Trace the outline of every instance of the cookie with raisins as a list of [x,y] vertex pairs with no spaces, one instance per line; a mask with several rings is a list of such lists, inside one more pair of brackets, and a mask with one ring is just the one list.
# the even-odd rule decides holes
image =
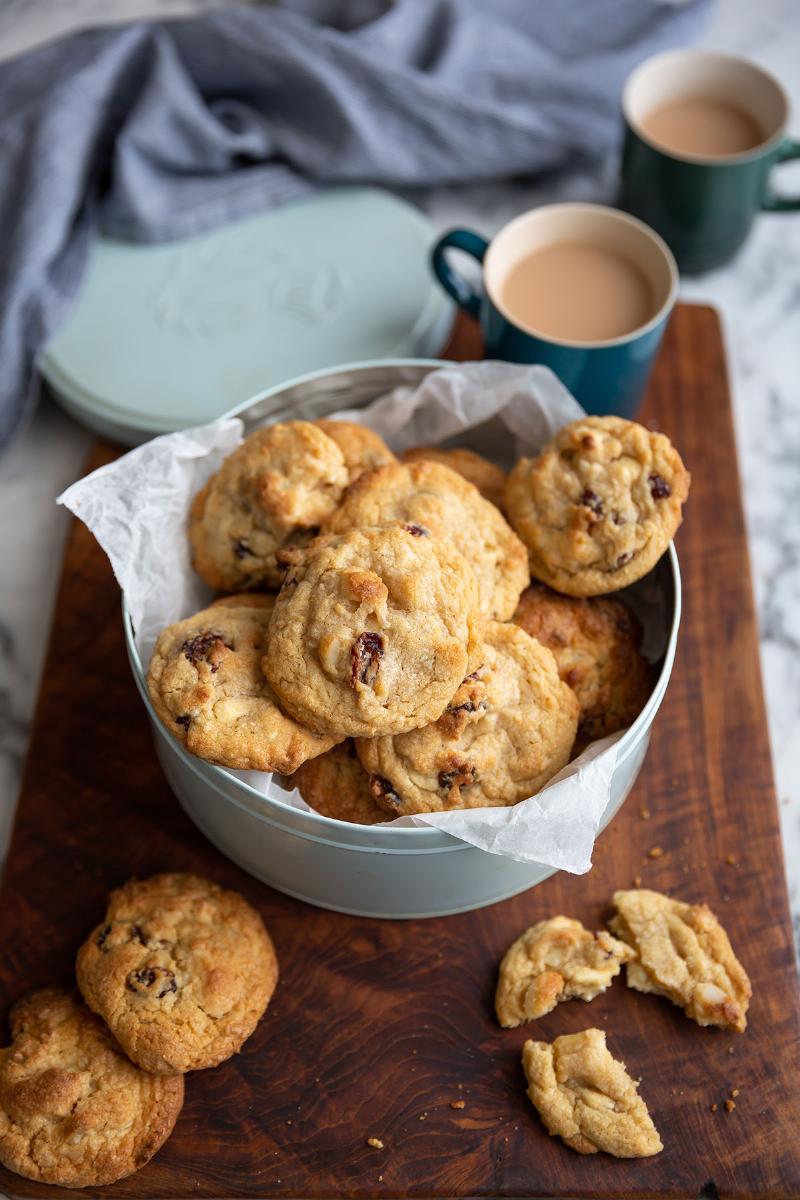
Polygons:
[[377,804],[394,816],[457,809],[512,805],[535,794],[568,762],[576,734],[579,704],[572,690],[560,680],[553,654],[514,624],[491,623],[487,625],[482,665],[465,680],[437,721],[400,735],[356,741],[357,752],[370,777],[371,792]]
[[262,667],[283,709],[305,727],[330,736],[374,736],[408,730],[440,717],[463,678],[479,662],[483,621],[479,614],[477,584],[471,567],[454,546],[413,524],[384,528],[363,528],[318,538],[307,550],[296,552],[275,606]]
[[166,728],[193,754],[211,762],[231,768],[291,773],[308,759],[329,749],[338,739],[313,733],[282,712],[277,699],[262,670],[260,661],[265,653],[274,597],[246,595],[228,598],[164,630],[158,638],[148,671],[148,689],[155,711]]
[[192,874],[169,873],[131,881],[111,893],[105,917],[82,946],[77,957],[77,982],[88,1007],[101,1016],[130,1059],[146,1071],[164,1074],[180,1073],[214,1066],[235,1054],[254,1030],[273,993],[279,975],[275,950],[258,913],[238,894]]
[[127,1176],[144,1166],[169,1137],[184,1102],[184,1083],[182,1075],[153,1075],[137,1067],[126,1057],[103,1023],[84,1006],[76,995],[51,987],[27,994],[14,1005],[10,1015],[12,1044],[0,1049],[0,1163],[24,1178],[69,1188],[102,1187]]
[[279,589],[283,573],[276,553],[285,546],[310,539],[338,504],[349,478],[343,454],[336,442],[312,422],[292,421],[269,425],[252,433],[227,458],[194,499],[190,510],[188,531],[193,565],[198,574],[214,589],[227,592]]
[[682,520],[682,507],[689,493],[690,476],[667,436],[616,416],[584,417],[563,427],[536,458],[522,458],[511,472],[505,490],[505,507],[511,524],[528,548],[531,574],[557,591],[574,596],[591,596],[609,593],[631,584],[648,573],[664,553]]

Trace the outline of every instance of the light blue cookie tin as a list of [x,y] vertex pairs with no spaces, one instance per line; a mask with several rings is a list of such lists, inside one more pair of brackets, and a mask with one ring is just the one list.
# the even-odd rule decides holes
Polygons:
[[[267,797],[228,771],[193,756],[165,730],[152,707],[128,612],[123,608],[126,646],[136,684],[150,717],[157,754],[169,784],[192,821],[219,850],[251,874],[280,891],[319,906],[356,915],[392,919],[442,916],[487,906],[531,888],[553,874],[552,868],[521,863],[475,848],[437,829],[353,825],[297,809],[281,800],[279,788]],[[333,371],[318,371],[259,394],[235,412],[250,430],[268,420],[322,416],[345,407],[362,407],[400,384],[415,386],[441,362],[402,360],[357,364]],[[633,786],[646,755],[653,722],[665,694],[674,662],[681,608],[681,585],[677,554],[671,545],[650,576],[663,595],[665,652],[654,688],[643,710],[618,743],[609,801],[600,828],[608,826]]]
[[99,239],[92,246],[86,276],[69,319],[41,353],[37,366],[56,398],[73,417],[102,435],[132,446],[157,434],[208,422],[245,403],[253,394],[308,372],[358,360],[438,355],[452,325],[453,307],[431,276],[427,258],[436,232],[420,211],[386,192],[367,188],[336,188],[177,243],[144,246]]

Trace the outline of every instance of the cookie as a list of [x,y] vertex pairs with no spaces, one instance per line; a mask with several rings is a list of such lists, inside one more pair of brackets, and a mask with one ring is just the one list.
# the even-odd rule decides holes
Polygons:
[[212,601],[211,608],[256,608],[261,609],[271,614],[275,601],[275,595],[268,593],[247,592],[221,596]]
[[291,567],[274,609],[263,668],[284,709],[307,727],[334,736],[369,736],[414,728],[440,716],[481,649],[482,622],[477,611],[477,588],[472,570],[454,547],[411,526],[363,529],[317,539]]
[[482,456],[466,448],[441,449],[437,447],[422,446],[410,449],[402,455],[402,461],[408,463],[426,460],[441,463],[459,474],[475,486],[484,498],[499,508],[503,507],[506,475],[503,470]]
[[613,1057],[606,1045],[605,1032],[591,1028],[581,1032],[557,1037],[551,1044],[529,1040],[524,1044],[522,1059],[528,1086],[528,1095],[549,1133],[562,1139],[567,1146],[581,1154],[603,1151],[619,1158],[648,1157],[662,1151],[663,1145],[646,1106],[624,1064]]
[[606,990],[620,971],[621,964],[635,958],[632,948],[601,931],[594,935],[578,921],[561,915],[533,925],[511,945],[501,961],[495,1000],[496,1013],[501,1027],[512,1028],[541,1017],[553,1010],[559,1002],[575,998],[590,1001]]
[[574,693],[559,679],[553,655],[517,626],[490,622],[485,630],[483,664],[465,680],[438,721],[404,734],[357,741],[357,751],[370,777],[370,786],[376,802],[393,816],[453,809],[511,805],[536,793],[568,761],[576,733],[578,706]]
[[682,506],[689,492],[690,476],[668,438],[636,423],[612,416],[582,418],[565,426],[535,458],[522,458],[509,475],[505,491],[505,506],[511,524],[529,549],[531,575],[559,591],[572,596],[593,596],[615,591],[645,576],[665,552],[682,519]]
[[344,457],[337,443],[311,422],[291,421],[256,430],[231,454],[194,499],[189,517],[189,535],[194,569],[213,589],[229,592],[280,587],[283,573],[276,560],[276,552],[282,547],[312,535],[337,506],[349,479]]
[[53,987],[28,994],[13,1007],[10,1019],[12,1044],[0,1050],[0,1162],[11,1171],[31,1180],[77,1188],[106,1186],[142,1168],[170,1136],[183,1104],[184,1084],[182,1076],[150,1075],[128,1060],[102,1023],[74,996]]
[[111,893],[105,917],[81,947],[76,964],[78,985],[89,1007],[101,1016],[130,1058],[147,1072],[178,1073],[215,1066],[235,1054],[254,1030],[271,997],[279,976],[274,948],[258,913],[238,894],[194,875],[172,873],[131,881]]
[[609,924],[616,936],[631,945],[638,957],[626,967],[627,985],[636,990],[664,996],[685,1010],[688,1016],[702,1026],[712,1025],[740,1032],[746,1029],[746,1015],[752,991],[748,976],[732,950],[727,934],[706,904],[690,905],[651,890],[638,889],[616,892],[613,899],[617,913]]
[[346,822],[370,825],[386,821],[386,813],[377,805],[370,792],[369,779],[356,754],[353,742],[349,740],[301,766],[288,780],[296,787],[307,804],[324,816]]
[[254,605],[250,599],[236,606],[230,598],[169,627],[158,637],[146,678],[152,703],[162,723],[190,752],[210,762],[231,768],[291,773],[305,761],[331,748],[337,739],[314,734],[283,713],[260,665],[266,648],[274,597]]
[[447,539],[463,554],[473,569],[478,584],[480,611],[490,619],[504,621],[510,618],[529,579],[525,549],[496,507],[485,500],[474,486],[448,467],[428,460],[409,464],[390,464],[365,473],[349,488],[342,503],[325,525],[326,532],[341,533],[358,527],[403,525],[429,533],[438,539]]
[[383,464],[397,462],[396,458],[379,434],[364,426],[351,422],[329,419],[318,419],[313,423],[337,444],[343,455],[350,484],[365,471]]
[[639,651],[642,633],[639,623],[626,606],[616,598],[578,598],[563,596],[540,583],[533,583],[521,596],[513,621],[553,652],[561,679],[574,690],[580,706],[579,737],[583,742],[598,739],[628,727],[639,714],[651,692],[654,680],[651,666]]

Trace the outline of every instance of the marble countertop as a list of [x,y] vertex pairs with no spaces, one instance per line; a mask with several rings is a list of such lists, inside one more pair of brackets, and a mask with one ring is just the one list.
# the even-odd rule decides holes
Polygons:
[[[762,663],[779,800],[786,866],[795,928],[800,940],[800,518],[800,394],[797,387],[800,335],[800,214],[763,216],[736,264],[682,284],[681,298],[713,303],[722,313],[730,361],[744,495],[760,625]],[[0,462],[0,544],[4,566],[0,576],[0,854],[6,845],[47,636],[68,517],[52,503],[59,491],[80,474],[92,438],[52,405],[43,402],[32,422]],[[795,0],[762,0],[756,5],[720,0],[704,40],[708,46],[750,56],[778,75],[789,92],[796,116],[794,132],[800,134],[800,76],[796,69],[800,40]],[[610,199],[613,182],[609,170],[548,179],[545,183],[440,191],[421,198],[438,227],[466,222],[489,234],[525,207],[559,198]],[[68,0],[55,11],[49,0],[8,0],[0,12],[0,58],[68,28],[110,19],[103,0]],[[127,0],[114,6],[114,20],[145,14],[167,15],[207,6],[207,0]],[[800,165],[782,169],[780,185],[800,194]]]

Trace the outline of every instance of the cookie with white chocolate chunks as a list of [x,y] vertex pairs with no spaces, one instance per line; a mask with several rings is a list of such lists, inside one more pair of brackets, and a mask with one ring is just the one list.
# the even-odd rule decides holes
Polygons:
[[185,1084],[181,1075],[153,1075],[135,1066],[122,1052],[104,1024],[82,1004],[79,997],[56,988],[46,988],[26,995],[11,1009],[11,1045],[0,1049],[0,1164],[29,1180],[75,1188],[106,1186],[142,1168],[167,1140],[182,1108]]
[[166,728],[192,753],[211,762],[231,768],[291,773],[307,760],[329,749],[340,739],[311,732],[283,712],[261,666],[267,643],[274,598],[247,596],[241,603],[233,596],[163,630],[157,641],[148,670],[148,689],[155,711]]
[[448,542],[425,535],[410,527],[360,529],[320,538],[295,558],[274,608],[263,668],[284,709],[309,728],[334,736],[369,736],[411,729],[439,717],[473,663],[480,657],[483,622],[478,611],[477,588],[472,570],[461,554]]
[[580,704],[579,738],[586,741],[599,739],[629,726],[639,714],[652,690],[655,673],[639,650],[643,631],[634,614],[616,597],[577,598],[562,595],[535,581],[521,596],[513,621],[553,652],[560,676],[574,691]]
[[451,699],[444,713],[434,722],[397,735],[357,741],[356,748],[370,778],[374,799],[392,816],[464,808],[511,805],[536,793],[569,759],[576,733],[578,706],[574,693],[560,680],[552,654],[514,624],[487,623],[482,661]]
[[343,453],[333,439],[311,422],[291,421],[262,427],[247,437],[228,457],[192,501],[188,529],[194,569],[214,589],[230,592],[281,587],[283,572],[276,559],[277,550],[298,541],[308,540],[336,507],[349,481]]
[[605,1032],[591,1028],[578,1033],[559,1036],[551,1043],[528,1040],[523,1047],[522,1062],[528,1085],[528,1095],[549,1133],[560,1137],[567,1146],[581,1154],[590,1154],[602,1151],[619,1158],[648,1157],[661,1152],[663,1145],[646,1105],[623,1062],[613,1057],[607,1047]]
[[326,753],[306,762],[288,780],[296,787],[307,804],[323,816],[352,823],[372,825],[387,820],[387,815],[377,804],[370,791],[370,780],[357,756],[352,740],[348,739]]
[[614,934],[634,949],[637,959],[626,966],[626,980],[629,987],[668,998],[701,1026],[711,1025],[740,1032],[746,1029],[746,1015],[752,991],[749,978],[734,953],[725,930],[706,904],[691,905],[651,890],[637,889],[616,892],[613,899],[616,914],[609,924]]
[[476,487],[485,499],[502,509],[506,474],[501,468],[479,454],[467,448],[459,447],[447,449],[431,446],[419,446],[407,450],[402,456],[402,461],[408,463],[426,460],[441,463],[461,475]]
[[510,522],[529,550],[531,574],[556,590],[572,596],[599,596],[632,584],[649,572],[666,550],[682,520],[682,506],[689,494],[690,476],[667,436],[617,416],[585,417],[566,425],[535,458],[522,458],[510,473],[505,492],[505,505]]
[[366,471],[378,466],[397,461],[396,457],[379,434],[365,426],[352,422],[326,418],[314,420],[314,424],[336,443],[342,452],[348,472],[349,483],[353,482]]
[[359,527],[400,525],[419,531],[419,535],[451,542],[464,556],[474,571],[478,587],[480,612],[488,619],[506,621],[513,613],[520,595],[529,582],[526,549],[498,509],[481,495],[477,488],[456,472],[438,462],[421,461],[386,465],[364,473],[348,490],[340,506],[325,524],[325,532],[338,533]]
[[76,967],[78,985],[89,1007],[102,1017],[131,1060],[149,1072],[170,1074],[212,1067],[235,1054],[252,1033],[268,1005],[279,976],[274,947],[258,913],[238,894],[192,874],[171,873],[129,882],[111,893],[105,917],[79,950]]
[[560,915],[534,924],[512,943],[501,961],[495,1000],[495,1008],[499,1023],[505,1028],[512,1028],[541,1017],[553,1010],[559,1002],[575,998],[590,1001],[606,990],[620,971],[621,965],[635,958],[635,951],[603,930],[593,935],[579,921]]

